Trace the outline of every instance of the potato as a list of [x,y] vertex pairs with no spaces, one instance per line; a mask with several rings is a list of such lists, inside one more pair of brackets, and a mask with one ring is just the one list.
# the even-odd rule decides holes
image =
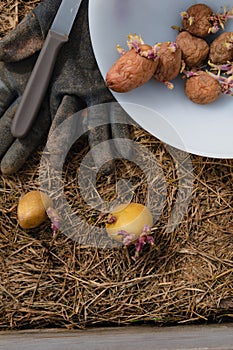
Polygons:
[[176,43],[180,48],[182,52],[182,57],[188,67],[197,67],[201,65],[207,58],[209,53],[209,46],[205,40],[201,38],[196,37],[186,31],[181,31],[178,35],[176,39]]
[[27,193],[20,198],[17,209],[17,216],[19,225],[24,229],[29,229],[34,228],[38,226],[44,222],[47,218],[46,210],[48,207],[52,207],[52,201],[50,197],[46,194],[37,190],[34,190]]
[[197,74],[187,79],[185,86],[185,92],[188,98],[193,102],[198,104],[202,104],[202,105],[214,102],[222,93],[221,87],[220,83],[206,72],[200,70]]
[[223,64],[233,60],[233,32],[223,32],[214,40],[212,42],[210,46],[209,58],[212,63],[217,64]]
[[119,231],[125,231],[130,234],[132,234],[135,238],[136,241],[142,232],[145,225],[152,226],[153,222],[153,218],[151,213],[149,209],[145,206],[139,203],[133,203],[133,202],[127,205],[121,205],[116,208],[113,212],[109,214],[107,223],[106,224],[106,229],[109,236],[117,241],[122,242],[123,238],[122,235],[118,235]]
[[183,26],[184,29],[194,35],[200,37],[206,37],[210,32],[212,25],[210,21],[210,16],[213,15],[213,11],[210,7],[205,4],[198,3],[193,5],[188,8],[186,12],[182,13],[183,18],[182,22]]
[[[132,48],[120,57],[112,66],[107,73],[106,78],[106,84],[108,88],[114,91],[119,93],[128,92],[142,85],[151,79],[158,65],[158,59],[153,60],[143,56],[137,52]],[[141,52],[151,49],[151,46],[147,45],[141,45]]]
[[160,82],[164,82],[169,81],[175,79],[178,75],[180,71],[182,60],[181,62],[182,53],[180,48],[174,43],[169,41],[161,44],[159,60],[158,66],[155,72],[154,76],[156,80]]

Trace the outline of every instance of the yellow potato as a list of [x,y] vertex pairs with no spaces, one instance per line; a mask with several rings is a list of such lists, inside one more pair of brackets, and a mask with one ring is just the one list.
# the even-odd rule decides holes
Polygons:
[[17,213],[18,222],[20,226],[24,229],[28,229],[37,227],[47,219],[46,209],[52,206],[52,201],[50,197],[46,194],[37,190],[34,190],[27,193],[21,197],[18,204]]
[[109,214],[108,219],[106,225],[106,230],[110,237],[120,242],[122,241],[122,236],[117,233],[121,230],[123,230],[131,234],[135,235],[135,240],[139,237],[142,232],[144,226],[147,225],[152,226],[153,222],[153,218],[151,213],[149,209],[145,206],[141,204],[132,202],[128,205],[121,205],[116,208],[113,212]]

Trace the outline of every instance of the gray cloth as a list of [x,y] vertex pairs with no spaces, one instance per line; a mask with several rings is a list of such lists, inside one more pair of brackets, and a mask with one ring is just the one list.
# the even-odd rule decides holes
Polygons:
[[[83,0],[68,42],[62,48],[59,53],[47,93],[32,129],[26,137],[21,139],[14,139],[10,131],[11,122],[38,54],[42,46],[49,28],[60,4],[61,0],[46,0],[41,3],[13,30],[0,42],[0,147],[1,171],[5,174],[11,174],[20,169],[31,154],[53,130],[69,116],[84,108],[109,102],[114,101],[112,94],[106,87],[105,83],[98,69],[92,49],[90,38],[88,22],[88,0]],[[116,137],[131,138],[131,127],[126,124],[122,125],[111,123],[111,112],[109,118],[109,124],[93,130],[90,124],[89,143],[91,147],[107,139]],[[67,139],[71,130],[67,130]],[[113,152],[106,148],[105,152]],[[124,113],[121,109],[120,113]]]

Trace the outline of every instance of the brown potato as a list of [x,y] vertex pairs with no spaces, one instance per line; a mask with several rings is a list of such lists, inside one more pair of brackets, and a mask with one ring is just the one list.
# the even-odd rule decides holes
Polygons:
[[200,3],[201,4],[196,4],[189,7],[187,11],[184,13],[188,15],[186,16],[183,15],[182,24],[184,29],[194,35],[200,37],[206,37],[209,33],[210,29],[212,26],[211,21],[210,23],[209,17],[214,14],[213,13],[212,9],[208,6]]
[[210,47],[209,58],[212,63],[217,64],[222,64],[227,62],[228,61],[232,61],[233,57],[233,32],[224,32],[218,36],[211,44]]
[[34,190],[27,193],[21,197],[18,204],[17,213],[18,223],[23,229],[27,229],[34,228],[38,226],[47,219],[46,209],[52,206],[52,201],[48,195],[42,192]]
[[182,31],[184,32],[179,33],[176,39],[176,43],[180,48],[182,52],[182,57],[187,66],[192,67],[197,67],[201,65],[206,59],[208,57],[209,51],[209,46],[205,40],[201,38],[196,37],[192,35],[188,32],[186,31]]
[[173,46],[174,48],[174,43],[169,42],[165,42],[160,45],[162,46],[161,47],[159,53],[159,61],[158,66],[155,72],[154,76],[157,80],[161,82],[168,81],[175,79],[178,75],[180,71],[181,65],[181,54],[182,56],[181,50],[179,47],[175,47],[173,51]]
[[195,103],[204,105],[215,101],[222,93],[220,83],[206,72],[202,71],[199,71],[195,74],[198,74],[191,77],[187,79],[185,86],[185,92],[187,96],[191,101]]
[[[158,65],[158,59],[156,60],[150,59],[142,56],[138,53],[132,48],[120,57],[113,65],[107,73],[106,78],[106,83],[107,87],[114,91],[122,93],[124,92],[128,92],[142,85],[151,79]],[[147,50],[151,48],[149,45],[143,45],[143,50]]]

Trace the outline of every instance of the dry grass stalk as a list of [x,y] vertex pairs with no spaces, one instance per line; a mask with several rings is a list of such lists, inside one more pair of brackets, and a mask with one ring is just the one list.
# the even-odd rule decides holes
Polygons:
[[[163,172],[167,188],[166,205],[156,224],[155,236],[155,247],[146,250],[136,262],[132,259],[133,249],[124,249],[120,248],[108,249],[89,247],[76,243],[65,235],[60,234],[52,240],[50,225],[48,221],[35,230],[24,231],[17,225],[16,210],[19,197],[24,193],[39,186],[38,172],[41,150],[38,150],[23,169],[14,176],[0,176],[0,320],[0,329],[41,328],[50,326],[72,328],[106,324],[119,325],[149,322],[162,325],[214,321],[219,322],[233,317],[233,183],[233,160],[224,160],[212,159],[195,156],[191,156],[195,178],[191,200],[185,217],[177,228],[171,233],[166,232],[167,223],[176,200],[178,180],[176,167],[170,155],[162,143],[141,129],[136,129],[134,138],[136,142],[146,146],[155,156]],[[74,212],[78,214],[90,224],[100,228],[104,225],[104,218],[84,202],[77,187],[78,167],[88,149],[87,145],[81,152],[79,145],[69,153],[64,169],[64,193]],[[108,201],[115,197],[115,181],[121,178],[129,179],[134,185],[134,200],[143,202],[148,191],[139,168],[129,162],[121,160],[118,164],[116,173],[97,179],[97,194]],[[1,36],[12,28],[38,1],[12,1],[0,2]],[[59,193],[54,193],[55,200],[59,197]],[[82,231],[82,227],[78,226],[74,229]]]
[[0,1],[0,20],[1,26],[0,37],[3,37],[7,32],[15,27],[30,10],[34,8],[36,4],[37,4],[41,1],[37,0],[31,0],[33,1],[27,0],[24,1],[20,0],[7,0],[3,1]]

